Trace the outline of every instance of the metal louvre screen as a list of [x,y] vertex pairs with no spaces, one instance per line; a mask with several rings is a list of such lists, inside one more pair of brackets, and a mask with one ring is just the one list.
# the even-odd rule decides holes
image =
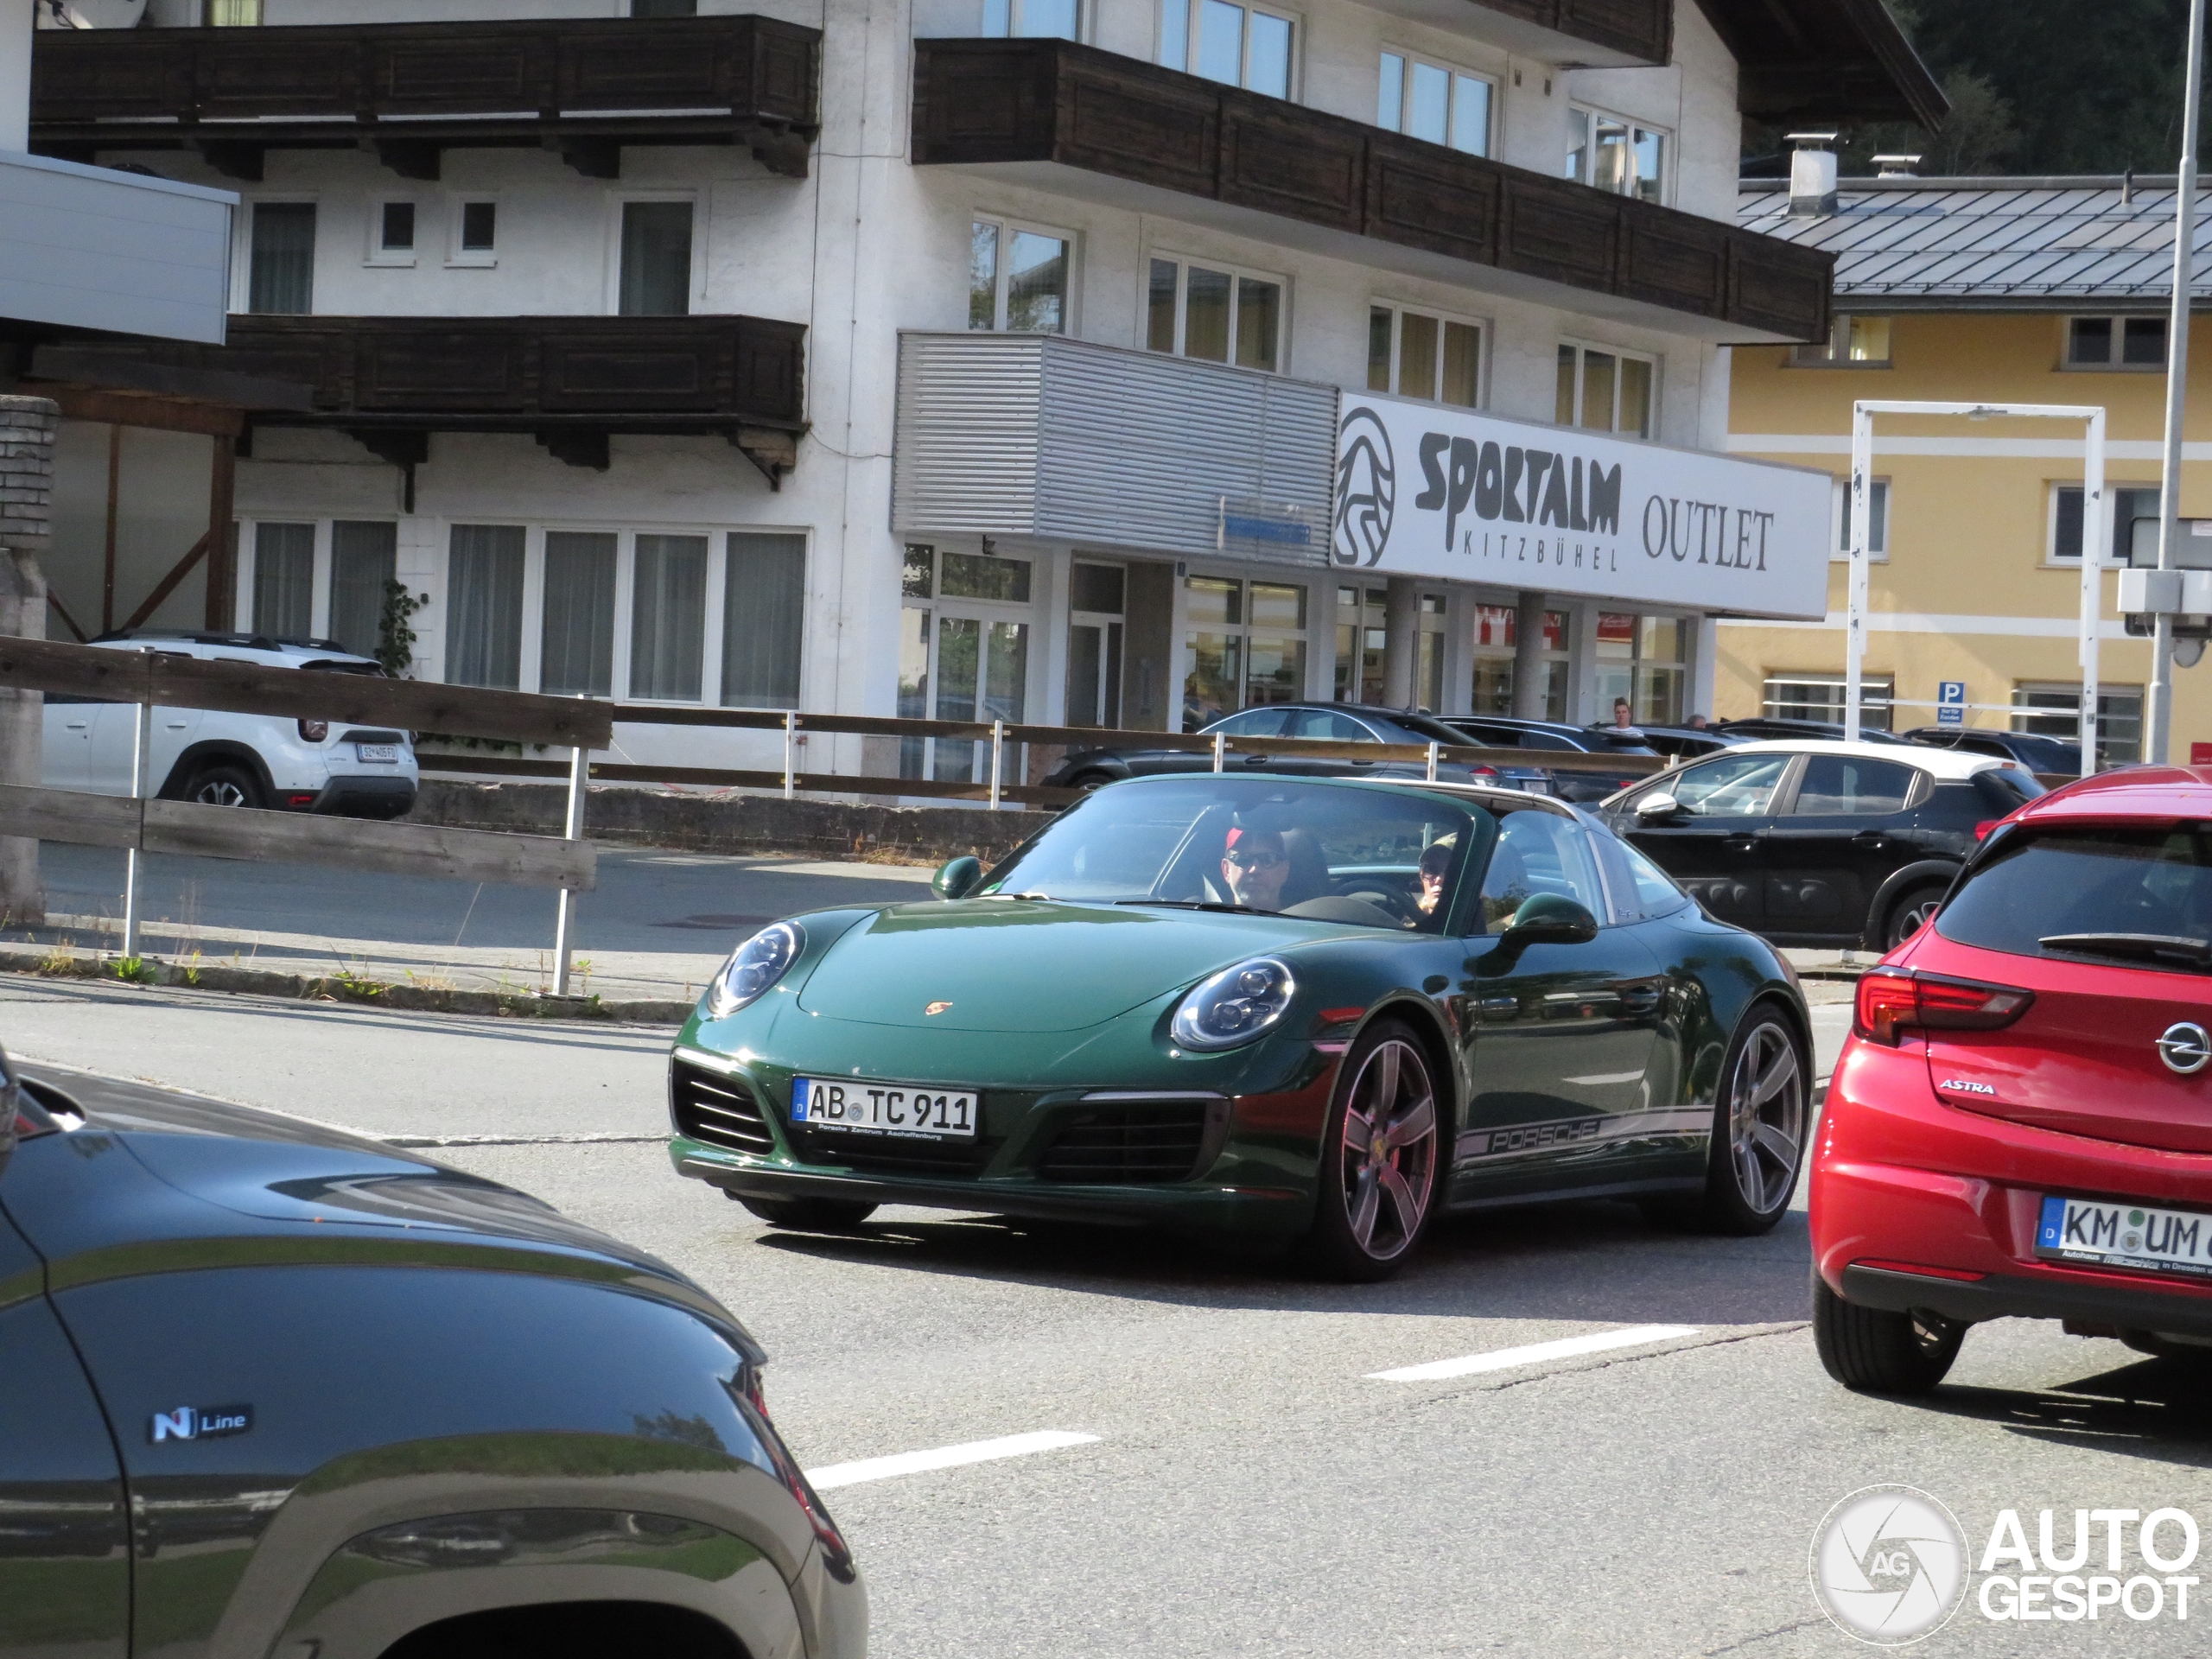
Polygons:
[[893,527],[908,531],[1035,533],[1044,336],[906,334],[900,340],[893,486]]

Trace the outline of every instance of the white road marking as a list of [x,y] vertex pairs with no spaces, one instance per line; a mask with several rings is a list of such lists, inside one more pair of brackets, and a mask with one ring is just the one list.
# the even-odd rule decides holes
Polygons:
[[805,1471],[810,1483],[819,1491],[925,1471],[1014,1457],[1096,1442],[1100,1437],[1092,1434],[1062,1431],[1042,1431],[930,1450],[855,1461]]
[[1643,1325],[1507,1349],[1368,1374],[1371,1379],[1400,1382],[1433,1381],[1510,1369],[1617,1349],[1652,1344],[1698,1334],[1698,1328],[1681,1325]]

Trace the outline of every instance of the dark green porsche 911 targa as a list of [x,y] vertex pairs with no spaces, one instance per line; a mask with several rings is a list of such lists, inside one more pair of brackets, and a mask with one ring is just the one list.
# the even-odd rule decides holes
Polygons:
[[1808,1128],[1811,1062],[1808,1015],[1789,966],[1758,938],[1708,918],[1665,875],[1585,814],[1546,798],[1472,785],[1205,775],[1134,780],[1099,789],[985,874],[969,859],[938,873],[936,901],[818,911],[769,925],[737,949],[675,1044],[671,1076],[674,1164],[778,1224],[853,1227],[886,1202],[1300,1240],[1316,1268],[1350,1278],[1380,1278],[1406,1259],[1439,1211],[1596,1194],[1635,1197],[1727,1232],[1764,1231],[1788,1206]]

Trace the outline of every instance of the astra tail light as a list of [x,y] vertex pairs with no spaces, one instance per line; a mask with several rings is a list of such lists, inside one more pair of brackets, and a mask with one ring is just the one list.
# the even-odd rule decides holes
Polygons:
[[1471,776],[1476,781],[1486,784],[1498,784],[1502,776],[1495,767],[1486,765],[1476,765],[1471,768]]
[[2034,993],[2027,989],[1894,969],[1869,971],[1859,982],[1854,1008],[1854,1033],[1867,1039],[1895,1046],[1903,1033],[1912,1030],[1993,1030],[2012,1025],[2033,1004]]
[[1979,822],[1974,826],[1974,834],[1975,841],[1979,842],[1986,840],[1988,836],[1999,825],[2003,820],[1986,820]]

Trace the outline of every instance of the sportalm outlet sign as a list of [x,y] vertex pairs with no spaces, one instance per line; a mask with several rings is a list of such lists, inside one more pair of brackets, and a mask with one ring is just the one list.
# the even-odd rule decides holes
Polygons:
[[1345,397],[1340,422],[1332,556],[1337,565],[1705,611],[1815,619],[1826,614],[1831,483],[1827,474],[1369,395]]

